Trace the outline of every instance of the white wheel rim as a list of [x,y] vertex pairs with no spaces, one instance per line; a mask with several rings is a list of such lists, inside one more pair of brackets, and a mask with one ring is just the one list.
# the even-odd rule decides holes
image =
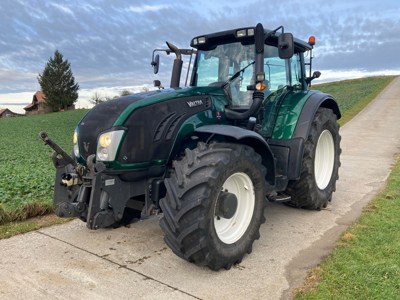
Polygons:
[[320,135],[317,143],[315,156],[314,167],[314,174],[317,186],[321,190],[325,189],[328,185],[331,179],[334,165],[334,161],[335,153],[333,136],[329,130],[324,130]]
[[231,244],[239,240],[244,235],[252,219],[254,211],[255,201],[254,187],[252,181],[248,175],[239,171],[230,176],[225,182],[222,187],[222,190],[236,195],[238,203],[236,211],[232,218],[228,219],[215,215],[216,205],[214,209],[214,227],[218,237],[224,244]]

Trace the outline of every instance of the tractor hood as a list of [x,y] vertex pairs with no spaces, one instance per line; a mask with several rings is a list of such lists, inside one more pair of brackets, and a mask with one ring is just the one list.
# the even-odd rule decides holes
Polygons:
[[89,155],[96,153],[97,141],[98,135],[102,132],[110,129],[128,106],[142,100],[147,101],[145,100],[160,94],[168,94],[175,91],[172,89],[165,90],[160,90],[130,95],[121,97],[98,104],[88,112],[78,124],[77,130],[79,137],[79,144],[80,154],[85,161]]
[[[182,89],[169,89],[154,91],[126,96],[98,104],[85,115],[78,125],[77,130],[79,138],[79,151],[82,159],[86,160],[89,155],[96,153],[97,141],[99,134],[114,127],[123,126],[131,130],[136,126],[136,120],[142,124],[138,125],[143,128],[151,123],[157,122],[157,118],[165,118],[164,114],[182,110],[182,114],[189,115],[210,107],[210,98],[206,95],[211,92],[216,93],[218,89],[223,93],[222,89],[213,87],[205,88],[190,87]],[[197,100],[202,100],[202,104],[195,108],[190,106],[191,101]],[[143,114],[149,114],[146,119],[142,119]],[[185,119],[182,115],[182,121]]]

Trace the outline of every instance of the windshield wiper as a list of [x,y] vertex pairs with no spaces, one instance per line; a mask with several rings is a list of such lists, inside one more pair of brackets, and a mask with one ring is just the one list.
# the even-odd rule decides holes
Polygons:
[[230,83],[234,80],[243,72],[250,66],[254,64],[256,62],[254,61],[253,61],[238,71],[225,82],[224,86],[228,85]]

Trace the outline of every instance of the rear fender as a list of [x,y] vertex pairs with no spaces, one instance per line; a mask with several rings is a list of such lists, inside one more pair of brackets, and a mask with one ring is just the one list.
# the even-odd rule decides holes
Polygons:
[[337,103],[333,96],[321,92],[317,92],[311,96],[304,105],[299,117],[298,121],[293,134],[292,138],[297,138],[301,137],[306,141],[308,137],[314,117],[319,107],[322,107],[332,109],[333,113],[337,115],[337,119],[341,119],[341,114]]
[[271,150],[269,146],[262,136],[255,132],[238,127],[231,126],[227,125],[206,125],[196,129],[195,132],[202,135],[206,134],[209,141],[213,140],[217,140],[221,138],[229,141],[247,145],[253,148],[257,153],[261,155],[263,164],[267,169],[266,181],[267,181],[269,185],[274,186],[275,184],[275,165],[273,155]]
[[[304,105],[299,117],[291,139],[283,140],[268,140],[272,148],[277,159],[278,170],[287,170],[281,172],[290,180],[296,180],[300,177],[301,173],[304,148],[304,145],[308,138],[314,118],[318,108],[322,107],[332,109],[333,113],[337,115],[337,119],[341,119],[341,114],[336,100],[330,95],[320,92],[316,92],[311,96]],[[290,155],[288,159],[278,159],[281,157],[285,158],[284,154],[289,150]]]

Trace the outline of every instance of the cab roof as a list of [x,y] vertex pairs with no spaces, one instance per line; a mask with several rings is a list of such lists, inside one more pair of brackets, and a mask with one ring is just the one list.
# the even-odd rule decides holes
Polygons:
[[[230,30],[207,34],[194,37],[191,42],[191,47],[201,50],[209,50],[220,44],[232,43],[233,42],[240,41],[244,44],[254,44],[254,37],[255,27],[244,27],[242,28],[232,29]],[[295,52],[305,52],[311,50],[313,47],[305,41],[295,38],[294,37]],[[266,39],[266,44],[276,45],[278,36],[282,33],[276,33]],[[264,29],[265,36],[274,31],[272,30]],[[238,32],[245,32],[250,34],[243,36],[238,36]],[[206,41],[200,45],[198,41],[203,37]],[[253,35],[250,35],[252,31]]]

